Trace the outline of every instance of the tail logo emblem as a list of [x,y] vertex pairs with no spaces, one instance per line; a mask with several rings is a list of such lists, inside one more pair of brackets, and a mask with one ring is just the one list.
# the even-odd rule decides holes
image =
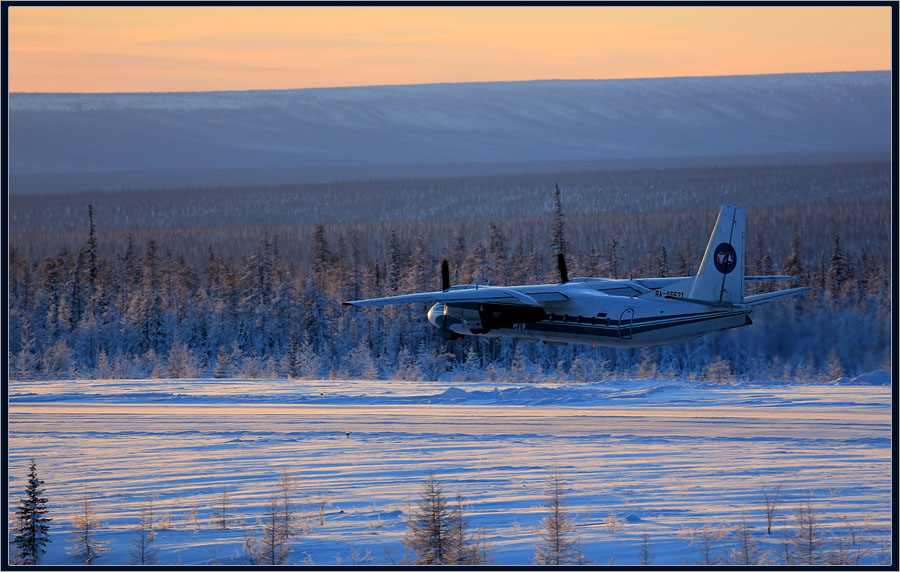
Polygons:
[[713,259],[715,266],[721,273],[726,274],[730,273],[735,269],[737,262],[736,252],[730,243],[721,243],[715,248]]

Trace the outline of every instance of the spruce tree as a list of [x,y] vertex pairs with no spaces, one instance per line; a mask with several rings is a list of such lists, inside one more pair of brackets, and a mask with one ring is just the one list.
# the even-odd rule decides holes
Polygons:
[[224,345],[219,348],[216,358],[213,374],[215,378],[220,379],[227,377],[229,372],[230,358],[231,357]]
[[91,203],[88,205],[89,225],[89,236],[86,246],[86,250],[88,269],[88,285],[87,301],[91,310],[97,315],[101,315],[106,311],[107,301],[102,294],[102,289],[99,278],[98,242],[97,240],[93,214],[93,207]]
[[403,269],[402,256],[399,241],[393,228],[391,231],[389,245],[388,286],[390,294],[398,291],[400,285]]
[[493,282],[496,286],[508,283],[510,279],[509,274],[509,268],[506,258],[506,254],[505,239],[501,230],[497,225],[492,222],[489,223],[490,237],[488,252],[490,268],[493,276]]
[[556,184],[554,195],[554,230],[552,240],[552,246],[554,253],[561,253],[565,256],[568,252],[568,243],[565,237],[565,226],[562,209],[561,194],[558,184]]
[[18,379],[29,379],[33,377],[35,367],[37,360],[34,351],[36,344],[35,336],[27,316],[21,320],[20,337],[20,348],[18,354],[18,362],[15,370],[15,374]]
[[826,274],[828,293],[831,298],[836,298],[840,296],[843,290],[845,281],[849,278],[848,262],[840,245],[838,234],[834,236],[834,245],[828,268]]
[[668,277],[669,273],[669,265],[668,254],[664,245],[657,259],[657,271],[659,277]]
[[326,275],[328,272],[331,255],[329,251],[327,239],[325,233],[325,227],[322,225],[317,225],[314,232],[313,263],[312,269],[316,284],[320,288],[324,287]]
[[46,516],[48,512],[47,504],[48,500],[43,495],[45,491],[41,488],[44,482],[37,477],[35,460],[31,460],[28,481],[26,488],[26,497],[21,500],[17,513],[17,520],[16,535],[13,541],[16,549],[16,560],[23,564],[38,564],[40,559],[45,552],[44,546],[51,541],[48,535],[50,518]]
[[289,349],[287,368],[287,374],[290,379],[299,379],[301,376],[301,369],[302,365],[300,359],[300,350],[296,335],[292,333],[289,339],[290,351]]
[[618,279],[618,275],[620,260],[620,254],[617,249],[620,245],[618,237],[615,235],[610,235],[607,240],[608,258],[608,273],[611,273],[613,279]]
[[130,320],[138,335],[138,345],[143,352],[152,349],[156,352],[163,350],[166,340],[165,321],[162,296],[160,292],[159,265],[156,250],[156,244],[152,239],[146,242],[146,253],[142,264],[140,285],[134,294],[130,302],[129,311]]

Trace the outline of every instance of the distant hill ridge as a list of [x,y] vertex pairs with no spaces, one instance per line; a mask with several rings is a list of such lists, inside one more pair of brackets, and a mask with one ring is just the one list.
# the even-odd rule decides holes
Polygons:
[[48,192],[86,188],[107,188],[295,182],[350,179],[368,176],[413,176],[444,175],[461,165],[480,174],[548,169],[566,165],[581,169],[624,162],[693,161],[707,157],[738,161],[745,156],[890,153],[891,71],[613,80],[560,80],[221,92],[110,94],[9,94],[11,189],[15,192]]

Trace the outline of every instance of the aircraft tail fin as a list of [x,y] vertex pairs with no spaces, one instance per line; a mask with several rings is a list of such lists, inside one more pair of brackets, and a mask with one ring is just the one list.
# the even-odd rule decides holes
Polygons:
[[722,206],[698,272],[693,278],[689,298],[707,301],[712,303],[739,304],[743,302],[746,215],[743,207],[732,204],[726,204]]

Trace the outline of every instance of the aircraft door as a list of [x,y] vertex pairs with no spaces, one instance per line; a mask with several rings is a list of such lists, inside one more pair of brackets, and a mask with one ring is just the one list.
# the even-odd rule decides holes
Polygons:
[[632,325],[634,313],[633,308],[628,308],[623,311],[619,321],[619,339],[626,340],[630,340],[632,337]]

